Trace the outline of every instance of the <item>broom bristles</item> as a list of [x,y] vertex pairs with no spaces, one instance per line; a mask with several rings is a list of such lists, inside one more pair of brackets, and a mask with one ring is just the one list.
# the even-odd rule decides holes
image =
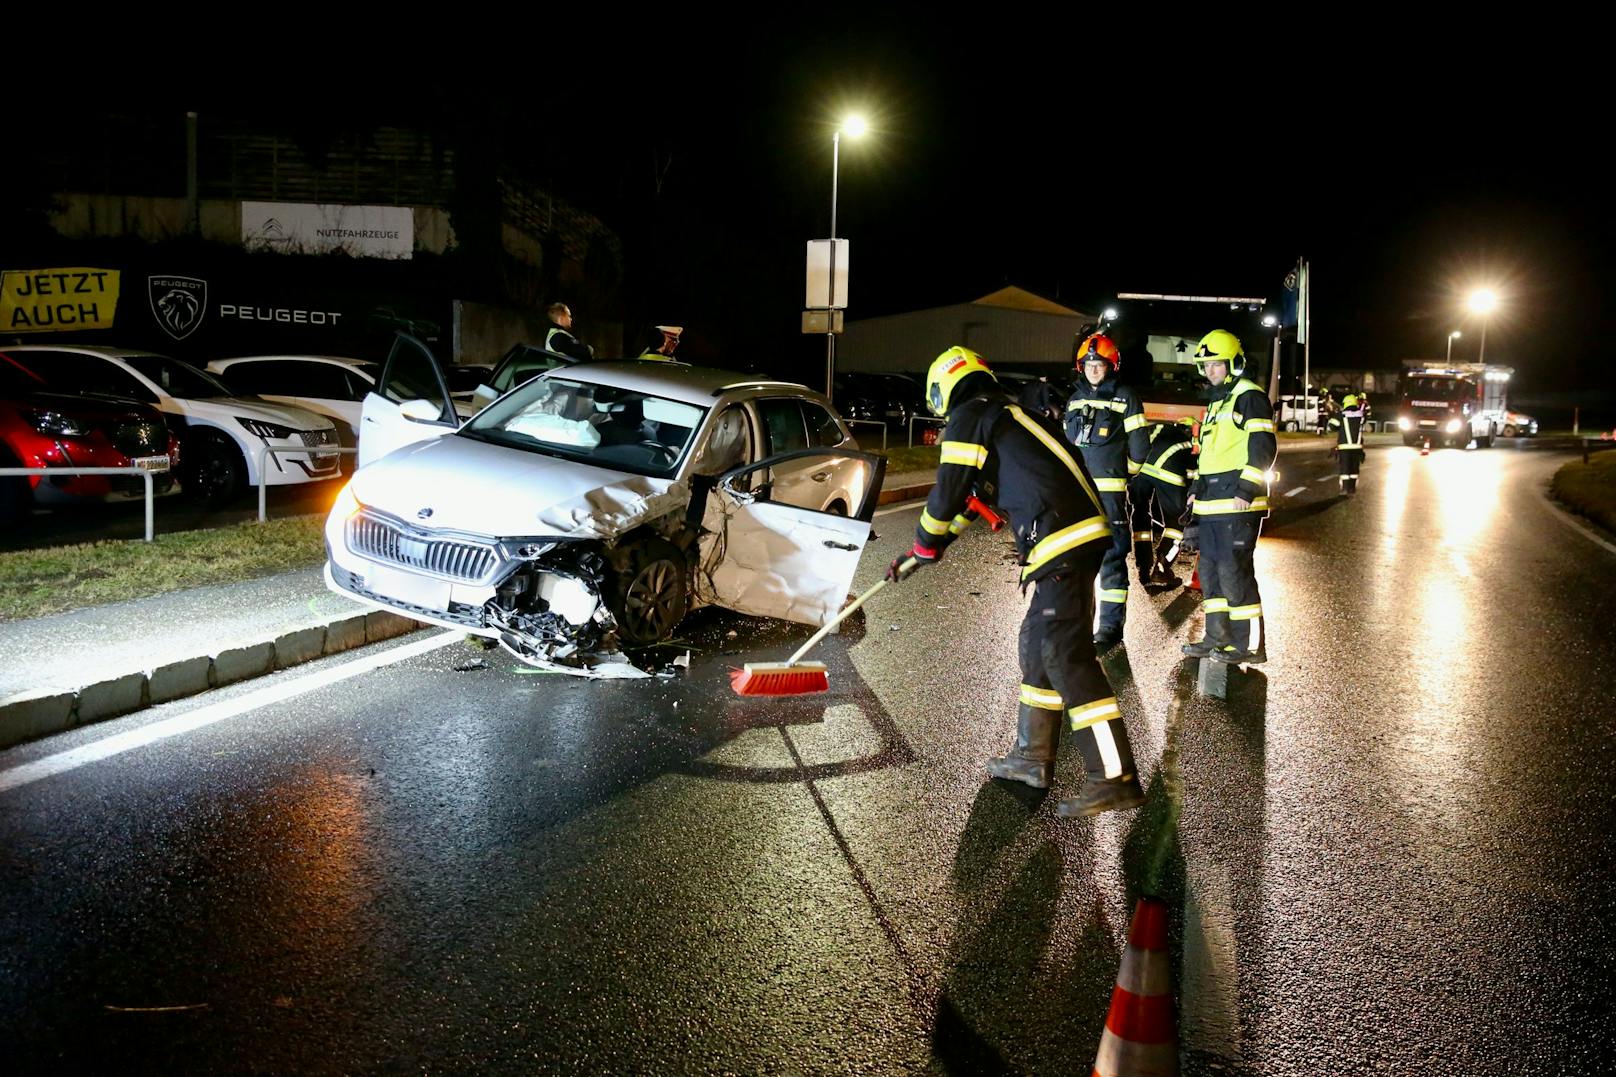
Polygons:
[[827,666],[818,662],[793,663],[746,663],[742,670],[731,672],[732,688],[739,696],[776,696],[814,693],[828,690]]

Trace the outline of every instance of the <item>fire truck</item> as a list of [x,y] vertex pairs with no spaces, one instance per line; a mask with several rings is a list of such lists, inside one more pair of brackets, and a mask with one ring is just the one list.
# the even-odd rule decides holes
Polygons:
[[1478,448],[1491,447],[1493,439],[1507,423],[1507,386],[1513,372],[1511,367],[1476,363],[1453,363],[1405,360],[1397,422],[1405,445],[1431,444],[1465,447],[1473,440]]

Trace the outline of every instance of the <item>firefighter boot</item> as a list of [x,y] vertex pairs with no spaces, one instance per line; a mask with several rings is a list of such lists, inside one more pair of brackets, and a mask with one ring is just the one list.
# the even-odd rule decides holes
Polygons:
[[1208,656],[1216,661],[1228,664],[1263,664],[1266,660],[1266,634],[1263,618],[1259,616],[1251,620],[1250,637],[1243,632],[1236,632],[1242,639],[1227,643],[1212,650]]
[[1036,789],[1048,789],[1053,776],[1060,712],[1032,707],[1024,703],[1020,706],[1016,743],[1005,757],[991,757],[985,767],[991,777],[1020,782]]
[[1108,811],[1132,809],[1144,803],[1144,793],[1138,780],[1126,731],[1120,718],[1113,718],[1073,732],[1085,762],[1085,781],[1076,796],[1062,799],[1056,806],[1056,815],[1065,818],[1094,816]]

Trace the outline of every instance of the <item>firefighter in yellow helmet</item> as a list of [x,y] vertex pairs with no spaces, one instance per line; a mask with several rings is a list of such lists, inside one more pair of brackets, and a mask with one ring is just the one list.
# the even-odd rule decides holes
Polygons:
[[1095,332],[1082,341],[1075,358],[1079,382],[1065,409],[1065,433],[1070,443],[1077,447],[1096,485],[1112,532],[1112,544],[1099,568],[1099,619],[1092,640],[1102,652],[1122,641],[1129,590],[1127,563],[1130,545],[1129,481],[1140,469],[1149,446],[1148,423],[1134,389],[1119,382],[1121,355],[1111,338]]
[[1042,789],[1050,787],[1062,719],[1072,728],[1085,765],[1085,782],[1077,795],[1060,801],[1055,809],[1060,816],[1087,816],[1141,805],[1143,794],[1116,696],[1096,656],[1092,638],[1093,584],[1112,536],[1094,482],[1051,418],[1030,414],[1001,389],[986,363],[974,352],[955,346],[936,358],[927,377],[927,405],[934,414],[947,418],[936,482],[920,519],[912,550],[894,561],[887,578],[902,579],[914,565],[933,564],[970,521],[966,506],[972,494],[1000,508],[1009,519],[1020,561],[1022,587],[1034,589],[1018,638],[1021,676],[1016,742],[1007,755],[988,760],[989,775]]
[[1263,611],[1254,569],[1254,550],[1269,503],[1268,472],[1278,451],[1271,404],[1265,392],[1244,376],[1246,359],[1238,337],[1221,329],[1203,336],[1193,360],[1211,385],[1211,399],[1200,428],[1198,476],[1192,488],[1192,510],[1199,526],[1199,569],[1205,618],[1204,639],[1184,645],[1184,654],[1232,663],[1259,663],[1266,660]]
[[1365,412],[1361,398],[1357,394],[1349,393],[1343,397],[1340,409],[1328,419],[1328,427],[1336,431],[1338,440],[1335,449],[1339,471],[1338,480],[1342,494],[1355,495],[1360,470],[1364,457],[1363,433]]

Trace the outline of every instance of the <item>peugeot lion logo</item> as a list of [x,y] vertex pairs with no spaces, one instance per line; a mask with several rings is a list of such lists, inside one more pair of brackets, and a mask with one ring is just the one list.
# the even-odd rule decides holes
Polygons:
[[174,276],[153,276],[148,278],[148,297],[154,317],[160,327],[177,341],[191,334],[200,324],[206,312],[207,284],[202,279]]
[[417,518],[424,519],[430,518],[433,514],[433,509],[430,507],[424,507],[417,512]]

